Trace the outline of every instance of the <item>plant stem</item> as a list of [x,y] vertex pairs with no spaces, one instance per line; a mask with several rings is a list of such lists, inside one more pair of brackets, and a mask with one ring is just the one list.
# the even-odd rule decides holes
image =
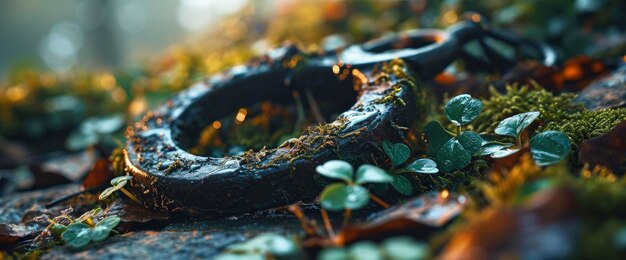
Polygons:
[[458,138],[461,134],[461,130],[462,131],[461,125],[457,125],[456,130],[456,135]]
[[346,208],[344,212],[344,218],[343,227],[345,227],[348,223],[351,216],[351,211],[352,213],[351,209]]
[[127,190],[125,188],[121,188],[120,191],[121,191],[127,196],[134,201],[139,204],[142,204],[142,202],[131,193]]
[[330,222],[327,211],[323,208],[321,208],[321,213],[324,224],[325,227],[329,237],[330,237],[333,242],[335,241],[335,234],[331,223]]
[[370,198],[375,202],[385,208],[389,208],[391,206],[385,202],[381,199],[374,195],[370,193]]
[[308,235],[312,236],[316,235],[315,229],[311,224],[304,214],[299,206],[295,205],[289,205],[288,210],[298,218],[301,223],[302,228],[303,228]]

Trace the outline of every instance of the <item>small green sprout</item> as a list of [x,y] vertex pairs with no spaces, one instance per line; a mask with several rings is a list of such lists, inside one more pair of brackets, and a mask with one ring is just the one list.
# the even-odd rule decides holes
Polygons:
[[359,209],[365,206],[369,202],[370,196],[368,189],[362,186],[362,184],[369,183],[390,183],[394,179],[384,170],[375,166],[366,164],[362,165],[357,169],[356,176],[354,176],[354,171],[352,166],[347,162],[339,160],[331,160],[322,165],[316,167],[316,171],[320,174],[327,177],[345,181],[347,183],[334,183],[327,186],[320,195],[321,204],[323,208],[333,211],[337,211],[345,209]]
[[113,178],[110,183],[111,183],[112,187],[109,187],[102,192],[99,196],[99,200],[103,200],[107,198],[113,194],[115,192],[119,190],[134,201],[138,203],[141,203],[134,195],[124,188],[124,187],[127,183],[127,182],[133,178],[132,176],[118,176],[120,177]]
[[116,216],[110,216],[103,219],[94,225],[88,225],[93,220],[89,217],[87,223],[77,221],[67,226],[61,236],[64,242],[70,246],[76,248],[82,248],[87,245],[92,241],[97,242],[105,240],[113,229],[115,227],[119,224],[120,218]]
[[[515,147],[513,144],[496,142],[484,142],[480,155],[489,155],[494,158],[498,158],[507,156],[520,150],[523,145],[521,138],[521,133],[538,117],[540,113],[536,111],[526,112],[505,119],[499,123],[494,132],[499,135],[515,138],[516,142]],[[571,145],[568,136],[559,131],[546,131],[538,134],[530,140],[530,144],[531,154],[536,164],[543,166],[554,164],[564,159],[570,151]]]
[[409,147],[402,143],[393,144],[388,141],[383,141],[382,146],[384,151],[391,161],[392,165],[388,172],[392,173],[393,180],[391,184],[397,191],[404,195],[408,196],[412,194],[413,190],[410,181],[404,176],[400,175],[400,173],[416,172],[417,173],[433,174],[438,172],[437,165],[435,162],[429,159],[419,159],[414,161],[404,168],[398,168],[406,162],[410,155],[410,151]]
[[416,259],[414,260],[425,259],[428,257],[428,246],[410,237],[391,237],[378,245],[370,241],[363,241],[355,243],[353,245],[342,248],[327,248],[321,251],[318,257],[319,260],[350,259],[384,259],[397,260]]
[[295,258],[301,252],[295,241],[278,234],[270,233],[264,233],[266,234],[261,234],[249,240],[242,243],[232,245],[228,247],[215,258],[221,260],[232,259],[281,259],[285,258],[290,259]]

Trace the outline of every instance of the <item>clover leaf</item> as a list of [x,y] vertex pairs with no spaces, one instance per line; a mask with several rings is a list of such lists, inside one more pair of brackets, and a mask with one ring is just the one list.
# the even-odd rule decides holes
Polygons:
[[447,141],[439,150],[435,158],[436,163],[444,172],[448,172],[461,169],[467,166],[471,161],[471,157],[475,154],[480,151],[482,140],[479,135],[473,132],[465,131],[457,138],[453,138]]
[[369,201],[369,191],[360,184],[367,183],[389,183],[393,181],[392,176],[388,175],[386,171],[373,165],[366,164],[362,165],[357,169],[356,180],[353,180],[354,175],[352,166],[347,162],[339,160],[332,160],[316,168],[317,172],[325,176],[343,180],[348,184],[340,183],[334,183],[327,186],[320,195],[320,199],[322,207],[334,211],[344,209],[358,209],[366,205]]
[[263,233],[249,240],[239,244],[235,244],[228,247],[214,259],[226,260],[224,259],[261,259],[272,258],[270,259],[279,258],[279,259],[286,258],[291,259],[298,254],[299,249],[294,240],[290,239],[278,234],[272,233]]
[[426,146],[427,144],[427,152],[429,156],[435,156],[441,147],[449,140],[455,136],[451,133],[444,129],[442,125],[437,121],[431,121],[425,126],[424,133],[426,137],[427,141]]
[[383,149],[390,159],[393,167],[396,167],[400,165],[405,162],[408,158],[410,154],[410,150],[409,147],[404,144],[400,143],[392,144],[391,142],[387,141],[383,141],[382,145]]
[[437,165],[436,162],[430,159],[424,158],[416,160],[403,169],[402,168],[403,171],[412,172],[431,174],[437,173],[440,171],[437,169]]
[[392,182],[392,177],[384,170],[378,167],[369,164],[365,164],[360,166],[357,170],[355,184],[372,183],[387,183]]
[[541,113],[533,110],[532,112],[528,112],[515,115],[507,118],[501,121],[494,131],[496,134],[501,135],[515,137],[519,136],[523,130],[529,126]]
[[467,94],[463,94],[453,98],[445,105],[444,110],[449,120],[458,126],[466,125],[475,119],[480,113],[482,109],[482,102],[478,99],[473,98]]
[[569,153],[571,146],[568,136],[559,131],[546,131],[538,134],[531,139],[530,142],[531,155],[536,164],[543,166],[554,164],[564,159]]
[[366,205],[369,201],[369,193],[367,189],[359,185],[348,185],[341,183],[335,183],[326,187],[322,192],[320,196],[321,205],[326,209],[334,211],[338,211],[344,209],[359,209]]
[[406,196],[408,196],[412,194],[412,186],[409,180],[405,177],[401,175],[394,175],[391,184],[398,192]]
[[93,227],[81,222],[76,222],[67,226],[66,230],[62,234],[61,236],[65,243],[72,247],[77,248],[81,248],[87,245],[92,241],[98,242],[106,239],[109,235],[112,229],[118,225],[120,221],[120,218],[116,216],[109,216],[99,222]]
[[317,172],[322,175],[330,178],[339,179],[343,180],[347,182],[351,182],[353,178],[354,172],[353,167],[347,162],[340,160],[330,160],[323,164],[316,167]]

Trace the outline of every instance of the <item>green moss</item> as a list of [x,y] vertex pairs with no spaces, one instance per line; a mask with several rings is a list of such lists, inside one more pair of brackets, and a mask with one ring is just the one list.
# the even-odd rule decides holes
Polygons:
[[483,101],[483,110],[479,116],[472,124],[472,128],[478,132],[492,133],[501,120],[519,113],[537,111],[541,113],[538,119],[540,123],[538,131],[553,130],[558,130],[568,135],[573,143],[574,149],[584,140],[598,136],[607,132],[616,125],[626,119],[626,108],[606,109],[591,111],[587,109],[580,103],[572,102],[576,94],[562,94],[557,96],[537,86],[520,87],[516,86],[508,86],[505,95],[492,89],[492,96],[489,100]]
[[415,188],[416,188],[415,194],[421,194],[426,192],[435,190],[435,191],[447,189],[452,190],[457,190],[467,186],[474,180],[481,179],[484,175],[488,167],[487,163],[484,160],[478,159],[471,162],[466,168],[449,173],[432,175],[426,174],[412,174],[410,175]]

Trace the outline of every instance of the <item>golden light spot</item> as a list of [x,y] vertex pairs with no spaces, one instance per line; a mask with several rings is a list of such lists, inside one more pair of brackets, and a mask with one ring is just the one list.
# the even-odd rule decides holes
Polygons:
[[352,71],[352,75],[359,79],[362,85],[363,84],[367,83],[368,81],[367,77],[361,72],[357,69],[353,69]]
[[481,16],[478,14],[474,14],[471,16],[471,20],[478,23],[479,22],[481,21]]
[[24,99],[28,94],[28,89],[21,85],[17,85],[7,89],[5,93],[8,100],[14,102],[18,102]]
[[574,65],[569,65],[571,66],[567,66],[563,71],[563,75],[566,79],[571,80],[578,79],[582,77],[583,76],[583,72],[582,71],[578,66]]
[[435,37],[435,41],[436,43],[440,43],[444,41],[445,39],[446,38],[442,35],[436,35]]
[[125,101],[127,97],[126,92],[121,88],[115,88],[111,93],[112,100],[117,103],[121,103]]
[[212,127],[216,129],[220,129],[221,127],[221,122],[219,121],[215,121],[212,123]]
[[143,97],[140,97],[133,99],[129,105],[129,109],[128,107],[129,113],[133,116],[137,116],[141,114],[147,110],[148,109],[148,105],[146,99]]
[[449,195],[449,191],[447,190],[443,190],[441,193],[441,198],[444,199],[448,198]]
[[339,65],[335,65],[337,64],[333,65],[332,70],[335,75],[339,74],[340,73],[340,69]]
[[244,108],[240,108],[237,114],[235,119],[237,124],[241,124],[245,119],[247,114],[247,110]]
[[40,82],[43,87],[52,87],[56,82],[56,75],[55,75],[52,73],[44,73],[39,76],[39,78]]
[[454,23],[458,20],[458,16],[456,12],[454,10],[450,10],[443,15],[443,19],[446,24],[450,24]]
[[101,75],[99,82],[103,89],[110,90],[112,90],[115,86],[116,84],[116,80],[114,76],[110,74],[106,74],[102,76]]

